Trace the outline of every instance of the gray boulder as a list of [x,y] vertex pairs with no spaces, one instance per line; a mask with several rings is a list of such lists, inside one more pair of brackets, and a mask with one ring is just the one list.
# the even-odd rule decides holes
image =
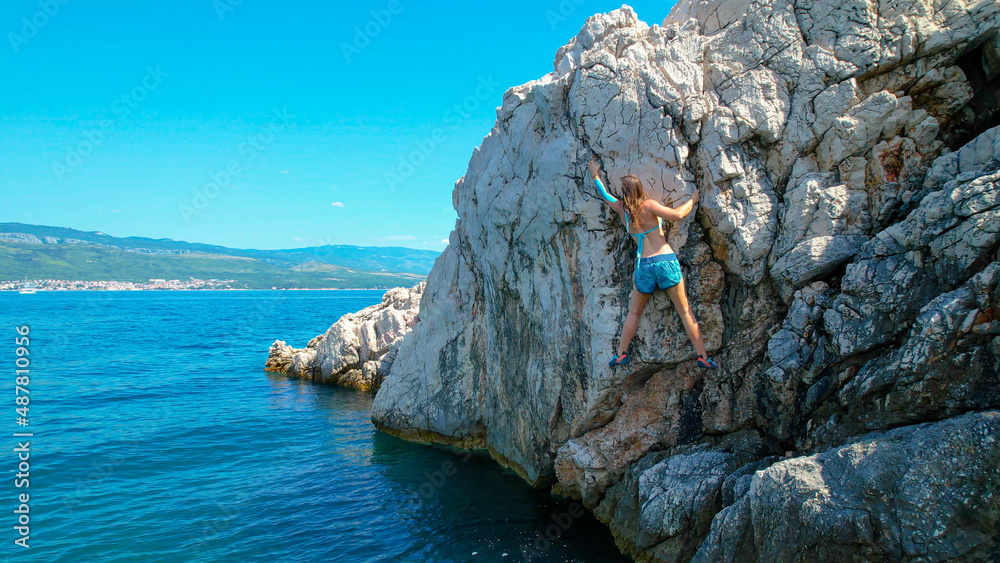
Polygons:
[[713,521],[710,533],[692,560],[700,562],[737,561],[991,561],[1000,555],[995,539],[1000,530],[1000,446],[1000,411],[984,411],[951,418],[940,422],[919,424],[859,438],[851,443],[816,454],[782,461],[754,474],[748,490],[737,502],[720,511]]

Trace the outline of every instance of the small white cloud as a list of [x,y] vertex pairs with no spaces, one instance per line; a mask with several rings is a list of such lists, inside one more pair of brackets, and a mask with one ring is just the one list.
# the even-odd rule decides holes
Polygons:
[[446,238],[441,240],[440,243],[445,244],[449,244],[450,242],[450,240]]
[[381,240],[391,241],[394,240],[413,240],[417,237],[409,235],[398,235],[400,236],[395,236],[381,237]]
[[289,171],[287,170],[283,170],[279,172],[282,174],[289,174]]
[[297,242],[301,242],[303,239],[300,237],[294,237],[293,240]]
[[333,202],[330,204],[334,207],[344,208],[345,206],[345,204],[341,202],[337,201],[339,202]]

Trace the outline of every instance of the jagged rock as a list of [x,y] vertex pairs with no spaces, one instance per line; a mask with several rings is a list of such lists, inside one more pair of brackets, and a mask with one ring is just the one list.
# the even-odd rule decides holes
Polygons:
[[606,489],[620,479],[630,464],[640,459],[654,447],[672,446],[690,439],[690,434],[700,432],[701,419],[697,428],[685,427],[685,413],[690,424],[692,417],[687,411],[694,409],[704,388],[690,372],[676,369],[653,374],[645,384],[632,387],[620,398],[621,406],[614,413],[613,419],[596,429],[576,438],[571,438],[559,448],[555,463],[555,471],[561,493],[581,498],[587,507],[592,508],[597,505]]
[[867,207],[867,195],[864,191],[851,189],[846,185],[834,185],[834,173],[810,173],[799,178],[796,186],[786,191],[780,218],[781,227],[771,253],[771,273],[789,299],[795,289],[816,278],[825,276],[857,253],[867,238],[864,233],[868,231],[870,224]]
[[[841,285],[842,293],[826,313],[825,325],[838,347],[840,355],[847,356],[869,350],[890,340],[907,328],[921,307],[936,295],[952,288],[961,280],[968,279],[978,268],[995,258],[995,249],[1000,236],[1000,196],[997,189],[1000,172],[987,169],[976,172],[964,172],[945,184],[944,189],[928,194],[906,219],[887,228],[862,247],[858,262],[849,264]],[[982,155],[981,166],[1000,160],[999,152]],[[990,137],[996,138],[999,127],[985,133]],[[991,146],[977,140],[976,145]],[[943,168],[948,165],[943,163],[934,167]]]
[[385,293],[380,304],[369,307],[357,313],[344,315],[322,335],[315,337],[302,349],[296,349],[279,340],[271,345],[265,367],[267,371],[281,372],[294,377],[331,383],[364,390],[377,390],[388,373],[403,338],[416,323],[419,306],[426,281],[411,288],[394,288]]
[[994,541],[1000,530],[1000,441],[1000,411],[987,411],[955,417],[941,422],[915,425],[861,437],[849,444],[814,455],[785,460],[755,473],[745,495],[715,515],[710,533],[693,559],[697,562],[742,561],[838,561],[861,560],[906,561],[991,561],[1000,554]]
[[689,560],[699,547],[701,538],[708,532],[712,519],[721,507],[718,505],[724,480],[733,469],[733,455],[712,450],[674,455],[658,461],[659,455],[650,456],[635,466],[623,480],[609,491],[605,500],[595,511],[596,516],[610,525],[622,550],[640,559],[649,558],[660,560]]
[[[1000,155],[1000,81],[990,74],[1000,20],[997,0],[882,2],[681,0],[661,26],[646,26],[629,7],[590,18],[577,36],[557,52],[552,74],[505,92],[495,126],[475,151],[452,196],[460,220],[427,282],[418,324],[404,339],[373,404],[372,420],[379,429],[407,438],[482,448],[534,485],[583,499],[613,530],[622,548],[643,560],[723,559],[919,558],[921,551],[972,558],[993,539],[961,552],[961,540],[909,539],[915,547],[892,548],[854,505],[845,513],[818,502],[812,521],[799,493],[820,494],[786,477],[798,460],[769,465],[776,455],[807,457],[875,431],[1000,407],[996,391],[998,338],[996,283],[998,236],[997,178]],[[629,369],[606,366],[627,308],[635,248],[616,217],[596,195],[585,169],[592,154],[601,161],[613,192],[625,172],[638,174],[655,200],[678,204],[698,188],[703,196],[694,214],[671,226],[668,238],[682,264],[691,302],[721,369],[701,372],[667,296],[654,295],[640,323]],[[368,374],[379,369],[356,351],[357,332],[341,327],[316,346],[328,359],[278,347],[276,363]],[[903,523],[890,502],[862,499],[868,520],[922,529],[955,497],[929,498],[917,474],[872,489],[918,500],[931,511]],[[871,454],[866,466],[839,464],[836,486],[848,491],[852,474],[892,476],[895,457]],[[875,440],[878,445],[924,432],[910,425]],[[979,486],[974,473],[948,475],[956,489]],[[778,525],[768,514],[793,517],[794,525]],[[713,515],[725,537],[708,530]],[[924,470],[944,467],[928,460]]]
[[817,281],[795,293],[792,302],[780,328],[774,332],[767,344],[767,359],[770,366],[765,373],[766,388],[761,388],[757,394],[758,403],[763,397],[769,401],[768,418],[762,422],[770,435],[781,440],[792,439],[802,411],[811,412],[829,393],[829,376],[825,374],[835,356],[830,350],[829,338],[822,331],[824,311],[830,307],[833,291],[825,282]]
[[[1000,263],[995,262],[957,289],[940,295],[923,307],[902,345],[888,353],[870,360],[838,391],[839,412],[843,412],[845,421],[830,427],[818,426],[822,432],[841,436],[866,430],[883,429],[923,420],[943,418],[1000,404],[1000,377],[996,364],[996,355],[989,347],[1000,332],[1000,324],[991,319],[1000,318]],[[817,442],[828,442],[836,439],[832,436],[817,436]],[[828,413],[820,412],[814,415],[818,422]]]
[[281,372],[287,372],[291,366],[296,353],[300,351],[289,346],[285,341],[277,340],[271,346],[269,350],[269,356],[265,363],[265,368],[268,371]]
[[649,453],[630,465],[617,482],[611,487],[594,511],[595,516],[609,526],[620,549],[641,561],[688,561],[699,548],[702,540],[709,530],[712,518],[722,508],[732,503],[731,497],[746,490],[754,470],[764,468],[773,461],[773,457],[760,459],[764,448],[756,432],[739,431],[713,443],[682,446]]

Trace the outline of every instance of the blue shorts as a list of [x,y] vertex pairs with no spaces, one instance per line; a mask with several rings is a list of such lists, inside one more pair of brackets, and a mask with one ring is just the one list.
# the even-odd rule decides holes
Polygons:
[[635,287],[640,293],[651,294],[657,289],[666,289],[674,286],[682,281],[682,275],[679,263],[675,254],[671,253],[641,258],[634,274]]

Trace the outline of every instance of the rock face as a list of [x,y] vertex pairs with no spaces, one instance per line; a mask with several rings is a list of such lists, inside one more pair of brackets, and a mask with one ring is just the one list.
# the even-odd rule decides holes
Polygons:
[[[1000,8],[996,0],[828,1],[816,0],[681,0],[661,26],[647,26],[628,8],[590,18],[579,34],[557,53],[553,74],[506,92],[493,129],[475,152],[452,197],[460,219],[428,280],[418,325],[404,339],[372,407],[375,426],[402,437],[485,449],[532,484],[580,499],[612,529],[622,550],[641,560],[981,560],[997,554],[996,408],[1000,407],[1000,264],[996,263],[1000,226],[1000,75],[997,52]],[[630,370],[606,366],[627,308],[635,248],[619,221],[598,197],[585,171],[592,154],[602,162],[613,192],[625,172],[639,175],[651,197],[671,205],[701,189],[698,210],[672,226],[668,237],[682,264],[690,300],[721,370],[702,372],[666,294],[651,298],[633,344]]]
[[[1000,508],[995,497],[1000,493],[1000,441],[1000,411],[984,411],[866,436],[823,453],[782,461],[755,473],[736,477],[732,488],[740,489],[738,501],[729,500],[713,521],[710,535],[693,559],[700,562],[752,560],[769,561],[847,561],[854,560],[995,561],[1000,552],[994,543],[1000,528]],[[658,504],[698,501],[698,496],[672,490]],[[700,482],[706,489],[720,480],[702,478]],[[642,513],[654,511],[655,503],[644,503]]]
[[312,339],[304,349],[296,349],[279,340],[271,345],[265,367],[267,371],[281,372],[291,376],[366,390],[378,389],[388,373],[404,336],[414,327],[426,281],[411,288],[395,288],[385,293],[381,303],[342,317],[323,334]]

